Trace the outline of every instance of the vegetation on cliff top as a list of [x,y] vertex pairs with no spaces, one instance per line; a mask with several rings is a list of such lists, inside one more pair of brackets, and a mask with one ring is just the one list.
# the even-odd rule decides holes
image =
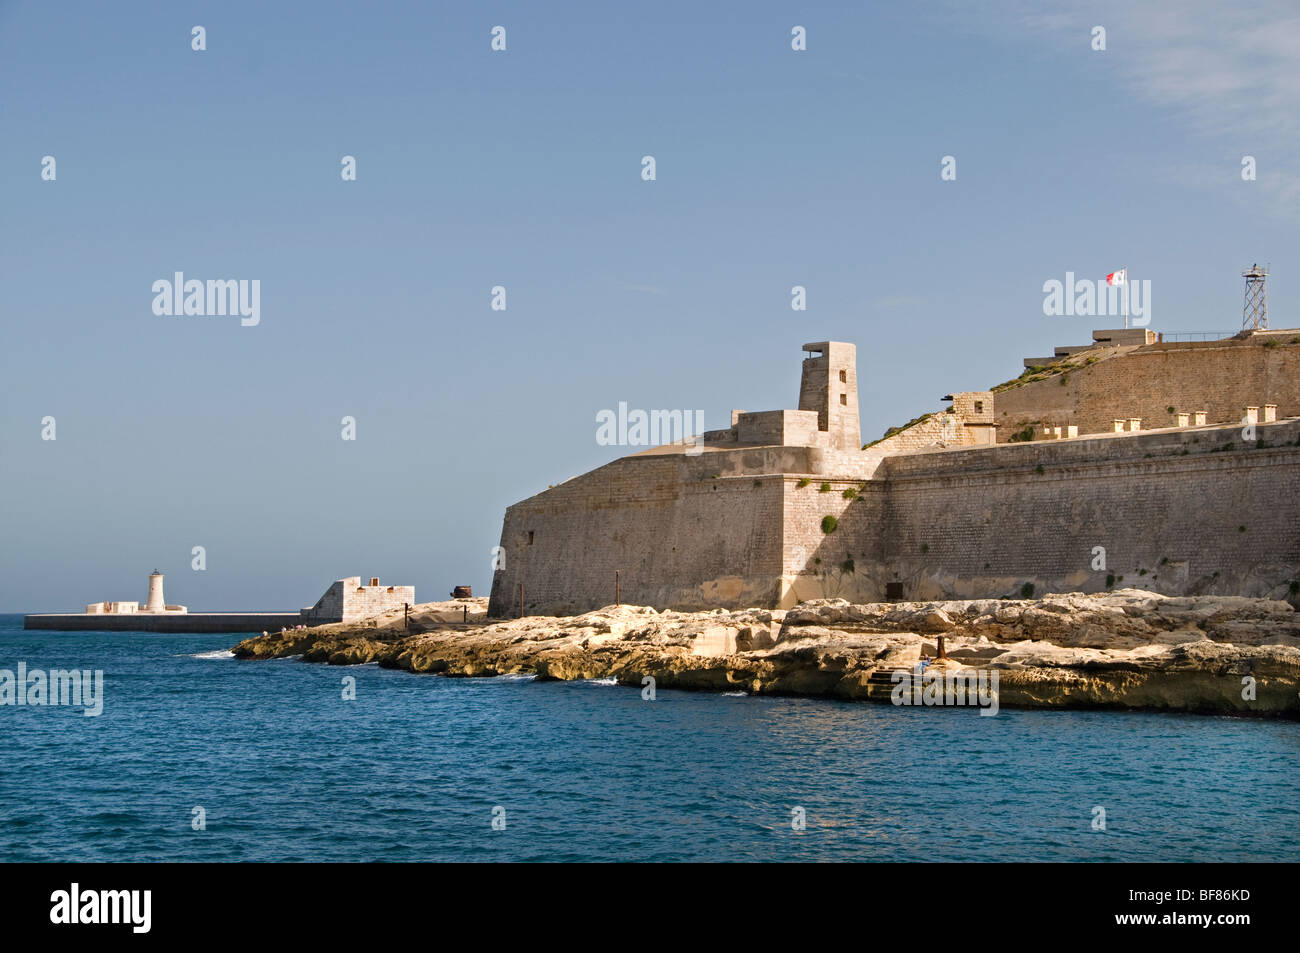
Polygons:
[[900,426],[894,427],[889,427],[885,432],[882,437],[863,445],[862,449],[867,449],[897,434],[921,423],[935,415],[932,411],[915,418]]

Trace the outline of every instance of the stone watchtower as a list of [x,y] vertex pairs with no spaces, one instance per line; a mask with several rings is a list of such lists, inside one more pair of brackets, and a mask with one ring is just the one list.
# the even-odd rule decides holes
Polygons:
[[856,370],[856,349],[853,344],[834,341],[804,344],[802,349],[811,355],[803,360],[798,410],[818,412],[818,430],[828,433],[830,448],[858,451],[861,447]]

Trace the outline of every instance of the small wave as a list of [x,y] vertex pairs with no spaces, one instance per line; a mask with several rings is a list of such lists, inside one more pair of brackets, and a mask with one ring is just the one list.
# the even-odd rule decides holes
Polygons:
[[537,675],[526,673],[508,673],[497,676],[500,680],[523,681],[531,681],[536,679]]
[[749,693],[744,691],[735,691],[733,692],[724,692],[720,693],[721,697],[748,697]]
[[586,680],[590,684],[604,686],[614,686],[618,684],[617,679],[613,677]]
[[221,649],[184,656],[197,659],[231,659],[235,658],[234,653],[227,649]]

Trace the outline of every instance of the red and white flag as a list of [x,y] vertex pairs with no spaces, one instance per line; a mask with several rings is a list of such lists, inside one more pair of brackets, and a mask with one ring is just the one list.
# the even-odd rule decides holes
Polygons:
[[1126,281],[1126,268],[1113,273],[1108,274],[1106,277],[1107,284],[1113,286],[1123,285]]

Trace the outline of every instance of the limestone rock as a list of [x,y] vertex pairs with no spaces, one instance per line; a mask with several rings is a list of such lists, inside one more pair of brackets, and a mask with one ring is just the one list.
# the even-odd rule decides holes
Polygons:
[[1038,600],[963,600],[855,605],[843,600],[817,600],[783,612],[757,609],[672,612],[637,606],[610,606],[578,616],[488,620],[441,620],[452,611],[444,603],[413,606],[409,632],[402,613],[251,638],[236,645],[233,653],[244,660],[301,656],[304,661],[344,665],[375,663],[414,672],[473,678],[528,671],[541,679],[613,678],[635,687],[649,674],[664,688],[808,694],[850,699],[889,699],[893,671],[914,669],[922,656],[937,653],[936,634],[944,634],[948,659],[935,670],[972,667],[999,673],[999,703],[1009,707],[1126,707],[1300,717],[1300,617],[1288,603],[1274,600],[1207,596],[1171,597],[1127,588],[1102,594],[1049,594]]

